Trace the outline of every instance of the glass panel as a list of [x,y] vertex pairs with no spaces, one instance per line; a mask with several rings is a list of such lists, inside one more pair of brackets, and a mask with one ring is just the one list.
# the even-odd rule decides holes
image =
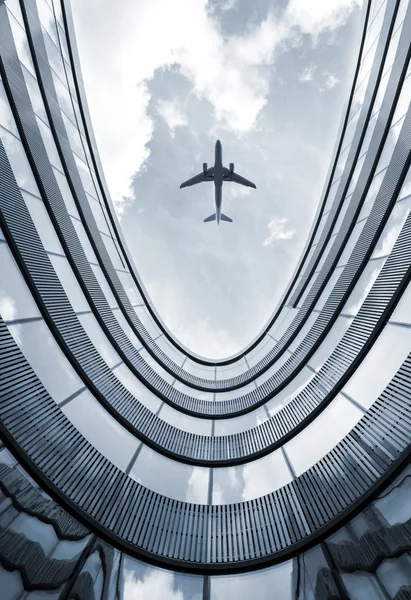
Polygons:
[[133,345],[136,349],[141,350],[143,346],[136,334],[133,331],[120,310],[114,309],[113,313],[120,326]]
[[368,573],[362,572],[360,573],[342,573],[341,576],[346,589],[350,598],[354,598],[357,600],[368,600],[371,598],[374,600],[386,600],[387,596],[384,594],[373,576]]
[[0,80],[0,125],[2,126],[19,139],[19,133],[7,98],[3,83]]
[[349,195],[353,193],[356,187],[363,165],[365,158],[366,154],[364,154],[357,160],[356,164],[351,180],[348,190],[347,195]]
[[112,239],[102,234],[102,239],[105,245],[113,265],[115,269],[124,270],[125,266],[123,264],[122,260],[121,260],[116,247]]
[[369,215],[374,204],[375,199],[380,188],[384,177],[386,173],[386,169],[385,169],[374,176],[373,180],[369,189],[364,203],[358,218],[358,221],[360,221]]
[[314,239],[313,241],[313,245],[316,245],[319,241],[320,239],[326,223],[328,219],[329,215],[327,214],[322,217],[318,228]]
[[384,148],[377,166],[377,172],[388,166],[391,161],[392,156],[400,134],[405,119],[405,115],[392,126],[390,130],[385,143]]
[[271,416],[272,416],[289,403],[292,399],[296,397],[301,390],[307,385],[315,375],[314,372],[306,367],[304,367],[294,378],[290,383],[266,403],[267,408]]
[[96,265],[90,265],[94,273],[102,291],[108,303],[111,308],[117,308],[118,304],[110,287],[106,279],[100,266]]
[[46,31],[51,37],[56,45],[58,45],[57,33],[56,31],[55,24],[54,15],[51,9],[45,0],[36,0],[39,17],[41,23],[44,27]]
[[22,65],[22,69],[26,84],[34,111],[37,116],[46,123],[48,123],[48,119],[47,114],[45,110],[43,100],[39,88],[37,81],[27,69]]
[[[411,75],[410,77],[411,70],[411,66],[410,66],[407,73],[407,77],[404,82],[402,87],[400,97],[399,97],[395,112],[395,118],[400,119],[404,115],[405,115],[408,109],[409,105],[409,101],[411,94]],[[395,122],[393,118],[393,124]]]
[[78,156],[74,154],[74,158],[77,166],[79,174],[83,184],[85,191],[93,197],[96,198],[96,193],[92,179],[88,168],[86,164]]
[[84,386],[83,382],[77,375],[60,348],[52,336],[44,321],[37,321],[18,324],[9,324],[8,328],[28,361],[40,380],[51,396],[56,402],[60,402]]
[[309,365],[318,372],[337,346],[351,324],[353,319],[345,317],[339,316],[333,326],[330,332],[329,332],[319,348],[309,360]]
[[278,326],[278,327],[270,331],[271,335],[278,341],[286,331],[293,320],[299,311],[299,308],[290,308],[288,312],[284,318]]
[[213,470],[213,485],[212,500],[213,504],[224,504],[240,502],[260,497],[287,484],[292,480],[292,476],[286,463],[281,449],[279,449],[264,457],[248,463],[241,465],[230,467],[217,468]]
[[411,197],[396,204],[393,209],[372,255],[372,259],[380,256],[386,256],[390,253],[396,241],[411,208]]
[[[344,392],[367,408],[369,408],[382,392],[391,380],[408,355],[411,350],[411,338],[409,329],[398,326],[388,323],[384,330],[358,369],[345,386]],[[395,311],[393,315],[393,320],[395,320]]]
[[269,351],[278,343],[274,339],[267,335],[266,335],[260,343],[258,344],[256,348],[249,352],[246,356],[248,365],[251,369],[254,366],[269,353]]
[[61,256],[49,255],[49,258],[69,300],[75,312],[87,311],[91,310],[87,300],[66,258]]
[[81,220],[71,192],[66,179],[65,175],[57,169],[53,167],[53,171],[57,182],[68,212],[71,216]]
[[386,258],[377,258],[377,259],[369,261],[358,281],[353,291],[344,306],[341,312],[348,315],[357,315],[362,305],[373,285],[386,261]]
[[259,407],[259,408],[249,413],[236,417],[228,419],[219,419],[215,421],[215,436],[220,436],[234,434],[248,430],[259,425],[268,419],[267,414],[263,407]]
[[309,316],[306,322],[292,343],[288,347],[289,352],[294,352],[297,348],[303,341],[311,329],[314,325],[319,315],[318,313],[314,313]]
[[146,349],[140,350],[140,355],[143,359],[153,370],[156,373],[165,381],[170,384],[174,381],[174,377],[169,373],[150,355]]
[[135,308],[136,315],[139,319],[150,336],[154,339],[163,333],[161,331],[158,327],[152,318],[149,314],[147,308],[144,306],[139,306]]
[[90,263],[98,264],[98,262],[93,249],[87,236],[86,232],[82,223],[76,219],[72,217],[72,221],[75,228],[81,244],[86,256]]
[[136,378],[127,366],[123,363],[114,370],[113,372],[117,378],[132,395],[152,412],[156,413],[162,402],[157,396],[153,393],[140,381]]
[[249,600],[253,598],[260,600],[293,600],[295,596],[294,591],[295,586],[293,561],[290,560],[270,568],[249,573],[222,576],[210,577],[211,592],[210,596],[210,600]]
[[[214,399],[214,393],[210,392],[193,389],[189,387],[180,381],[176,380],[173,385],[173,388],[179,392],[180,392],[191,397],[197,398],[206,401],[212,402]],[[218,400],[219,394],[216,394],[216,400]]]
[[328,407],[310,424],[300,433],[285,445],[285,449],[296,474],[298,476],[307,470],[322,458],[343,439],[363,416],[363,412],[347,400],[339,393]]
[[[189,359],[187,359],[183,367],[186,372],[192,374],[196,376],[210,381],[214,381],[215,376],[214,374],[215,368],[212,366],[203,365],[196,363]],[[136,309],[136,312],[141,310],[140,309]],[[139,311],[137,314],[140,315]]]
[[394,322],[407,324],[411,325],[411,284],[409,284],[406,289],[403,293],[401,298],[394,311],[390,318],[390,321]]
[[186,357],[163,335],[157,339],[156,338],[156,343],[159,347],[173,362],[179,366],[183,366],[182,365]]
[[124,556],[120,587],[121,587],[121,600],[159,600],[163,599],[172,600],[202,600],[203,596],[203,577],[158,568],[139,561],[126,555],[122,555]]
[[209,475],[209,469],[202,467],[196,467],[172,460],[162,455],[143,445],[135,463],[129,475],[144,486],[165,496],[177,500],[203,504],[207,504]]
[[[217,365],[216,372],[216,380],[220,380],[229,379],[237,376],[247,371],[248,367],[243,357],[234,363],[225,366]],[[275,342],[267,335],[268,341],[275,345]],[[267,350],[268,353],[268,347]]]
[[121,470],[125,471],[140,442],[129,432],[116,421],[102,406],[89,390],[84,390],[81,394],[63,406],[62,410],[68,418],[89,442],[107,458]]
[[216,391],[215,396],[215,402],[230,400],[234,398],[240,398],[250,392],[255,391],[255,386],[254,382],[252,382],[240,388],[229,391],[221,392]]
[[99,202],[92,197],[88,195],[88,200],[94,216],[99,231],[106,235],[110,235],[110,231],[107,224],[106,220]]
[[63,167],[60,160],[59,154],[58,154],[53,136],[48,124],[47,125],[38,117],[36,117],[37,124],[39,128],[42,139],[45,146],[48,158],[51,164],[56,167],[62,172],[64,171]]
[[[289,350],[285,350],[282,355],[278,358],[272,366],[259,377],[255,380],[257,385],[260,386],[272,377],[273,374],[275,373],[289,360],[291,352]],[[244,390],[242,387],[241,390],[244,394]]]
[[83,149],[82,143],[79,132],[77,128],[68,118],[64,113],[61,112],[64,123],[70,146],[73,152],[77,154],[80,158],[86,162],[86,158]]
[[212,422],[210,419],[203,419],[194,417],[180,412],[169,405],[164,403],[159,416],[161,419],[179,429],[195,434],[207,436],[211,436]]
[[323,308],[340,276],[343,270],[343,267],[336,267],[333,272],[331,276],[315,306],[314,309],[319,311]]
[[1,242],[0,247],[0,313],[4,321],[9,321],[22,318],[41,316],[38,308],[12,255],[7,244]]
[[32,62],[30,50],[28,44],[25,31],[13,15],[10,12],[8,13],[10,25],[12,32],[17,51],[18,57],[22,64],[29,70],[31,74],[35,77],[35,70]]
[[39,197],[40,194],[22,144],[19,139],[3,128],[1,131],[1,139],[2,141],[15,178],[19,187],[27,190],[33,194]]
[[134,283],[130,274],[119,271],[118,270],[117,274],[127,294],[132,305],[140,304],[143,302],[140,294],[137,289],[136,285]]
[[352,231],[349,239],[345,246],[344,250],[341,256],[337,266],[341,266],[345,265],[348,261],[354,248],[363,229],[366,221],[361,221],[363,222],[357,223]]
[[411,169],[409,169],[406,177],[399,193],[397,202],[400,202],[411,194]]
[[79,319],[88,336],[104,360],[110,368],[121,361],[120,357],[114,349],[106,336],[103,332],[94,315],[89,313],[89,314],[78,315],[78,319]]
[[48,251],[64,255],[64,251],[61,245],[50,218],[46,208],[42,200],[22,190],[22,194],[41,241],[45,250]]

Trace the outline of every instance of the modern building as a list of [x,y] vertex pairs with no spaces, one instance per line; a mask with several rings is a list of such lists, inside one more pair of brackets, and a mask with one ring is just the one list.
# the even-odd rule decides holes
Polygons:
[[68,0],[0,0],[0,597],[5,600],[66,598],[210,600],[251,599],[411,598],[411,181],[410,171],[411,129],[411,7],[406,0],[365,0],[357,66],[316,219],[300,263],[268,325],[248,347],[228,360],[212,361],[193,355],[167,331],[148,299],[134,267],[112,205],[97,152],[84,90]]

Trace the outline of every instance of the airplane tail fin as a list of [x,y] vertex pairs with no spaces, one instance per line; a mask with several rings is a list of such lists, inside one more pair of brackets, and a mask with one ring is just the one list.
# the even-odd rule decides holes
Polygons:
[[205,219],[204,218],[204,222],[208,222],[215,221],[216,219],[216,213],[214,213],[211,215]]
[[224,221],[232,223],[233,221],[232,219],[222,213],[221,214],[221,220]]

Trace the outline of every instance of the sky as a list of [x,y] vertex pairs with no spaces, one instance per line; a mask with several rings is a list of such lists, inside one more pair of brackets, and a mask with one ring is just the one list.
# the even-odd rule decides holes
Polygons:
[[[211,359],[230,356],[251,342],[270,318],[287,285],[305,245],[322,192],[343,109],[348,98],[359,47],[361,0],[162,0],[122,0],[121,4],[102,0],[71,0],[84,81],[95,135],[107,182],[132,256],[152,303],[170,331],[191,351]],[[224,165],[234,162],[237,173],[257,183],[256,190],[228,183],[223,186],[223,211],[234,223],[202,223],[214,210],[214,190],[211,182],[179,190],[180,183],[200,172],[204,161],[213,166],[215,139],[222,141]]]

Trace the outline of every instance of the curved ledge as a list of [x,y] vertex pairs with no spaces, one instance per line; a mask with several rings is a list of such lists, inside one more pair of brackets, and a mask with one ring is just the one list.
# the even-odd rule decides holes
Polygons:
[[92,527],[129,552],[187,570],[210,572],[233,571],[288,557],[320,537],[346,517],[372,494],[410,453],[411,415],[411,359],[410,355],[380,397],[354,428],[332,451],[306,472],[282,488],[263,497],[233,505],[197,505],[169,499],[143,487],[105,459],[78,433],[45,391],[5,327],[0,321],[0,404],[1,432],[23,461],[61,501]]

